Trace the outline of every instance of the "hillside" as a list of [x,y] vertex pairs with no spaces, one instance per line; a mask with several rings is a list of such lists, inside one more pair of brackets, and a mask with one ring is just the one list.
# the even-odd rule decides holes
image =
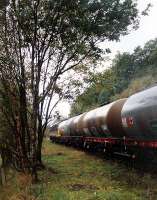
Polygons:
[[126,98],[135,93],[143,90],[152,86],[156,85],[157,83],[157,78],[156,74],[155,77],[152,73],[148,73],[147,75],[140,77],[142,78],[137,78],[131,81],[131,82],[127,88],[128,89],[124,89],[120,94],[116,94],[115,96],[111,97],[111,101],[122,98]]
[[71,116],[73,116],[89,110],[99,106],[113,101],[120,98],[128,97],[133,94],[146,88],[153,86],[157,81],[157,39],[155,39],[147,42],[143,48],[137,47],[132,54],[126,52],[121,54],[117,54],[113,62],[111,67],[103,72],[99,73],[93,74],[89,77],[88,83],[88,87],[86,89],[82,94],[77,97],[72,106],[71,111]]

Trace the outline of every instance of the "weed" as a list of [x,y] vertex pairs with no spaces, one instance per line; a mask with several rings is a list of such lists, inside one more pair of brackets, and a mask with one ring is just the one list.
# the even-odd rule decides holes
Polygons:
[[153,178],[148,174],[141,176],[134,170],[129,169],[121,164],[110,160],[104,160],[101,158],[85,153],[85,152],[59,145],[53,144],[46,140],[44,143],[43,154],[43,160],[45,164],[45,170],[39,172],[39,176],[40,182],[34,185],[31,184],[29,176],[20,174],[15,174],[13,178],[9,182],[8,187],[0,189],[0,199],[5,200],[15,199],[18,200],[88,200],[157,200],[157,180]]

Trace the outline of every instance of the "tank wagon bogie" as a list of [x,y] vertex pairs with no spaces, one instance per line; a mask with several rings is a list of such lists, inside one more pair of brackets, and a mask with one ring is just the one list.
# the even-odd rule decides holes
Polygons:
[[133,158],[141,156],[141,152],[152,152],[147,154],[150,155],[154,151],[156,155],[157,143],[157,86],[156,86],[135,94],[126,99],[122,99],[118,100],[75,117],[69,119],[60,123],[57,128],[57,134],[50,137],[53,141],[84,148],[86,149],[99,150],[105,152],[111,152],[115,154],[129,157]]

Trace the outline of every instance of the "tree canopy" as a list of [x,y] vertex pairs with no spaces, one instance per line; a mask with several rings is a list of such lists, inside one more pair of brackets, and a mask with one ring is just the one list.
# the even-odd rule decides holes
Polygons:
[[[98,44],[106,40],[118,40],[121,35],[128,34],[130,30],[138,28],[139,16],[136,1],[132,0],[74,0],[61,0],[57,1],[53,0],[8,0],[1,8],[0,35],[1,33],[0,44],[1,51],[0,56],[0,78],[1,90],[0,94],[3,99],[7,99],[8,103],[3,105],[2,113],[10,125],[15,142],[15,148],[11,153],[17,155],[18,159],[15,159],[16,165],[22,170],[29,169],[32,174],[36,174],[37,167],[41,162],[41,150],[44,133],[51,117],[54,108],[61,98],[70,97],[70,91],[69,86],[71,79],[67,79],[67,73],[69,70],[78,73],[80,66],[88,66],[89,63],[96,63],[104,52],[103,50],[99,48]],[[16,110],[12,103],[14,98]]]

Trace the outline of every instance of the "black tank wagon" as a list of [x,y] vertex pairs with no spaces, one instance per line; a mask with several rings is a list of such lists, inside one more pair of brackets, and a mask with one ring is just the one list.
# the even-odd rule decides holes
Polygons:
[[69,119],[60,123],[57,128],[57,134],[49,137],[53,142],[57,142],[69,145],[78,146],[84,148],[98,150],[105,152],[108,152],[133,158],[140,157],[143,153],[147,152],[147,156],[152,160],[152,156],[156,157],[157,149],[157,86],[155,86],[135,94],[131,96],[127,99],[122,99],[118,100],[106,105],[87,112],[75,117]]
[[129,98],[128,99],[124,105],[122,111],[122,115],[123,127],[126,133],[127,137],[139,140],[144,140],[151,141],[157,140],[157,86],[156,86],[133,95]]

